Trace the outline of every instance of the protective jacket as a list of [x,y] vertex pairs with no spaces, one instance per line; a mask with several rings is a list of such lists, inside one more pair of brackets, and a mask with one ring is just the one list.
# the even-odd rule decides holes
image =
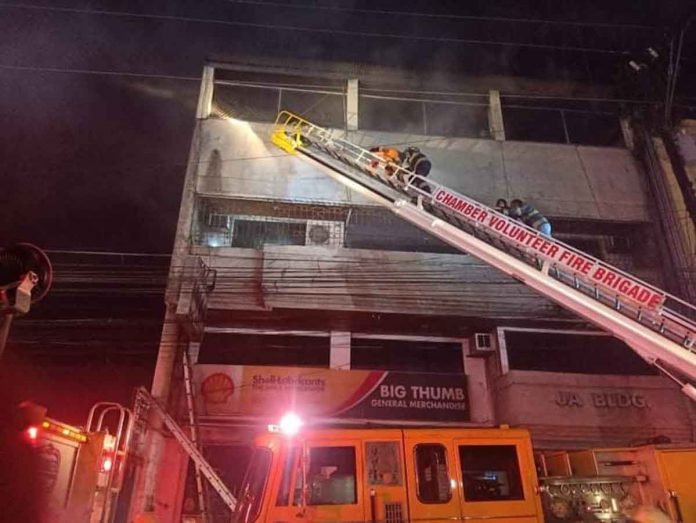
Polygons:
[[526,203],[521,206],[509,209],[509,216],[519,219],[528,226],[538,230],[542,224],[549,223],[548,219],[544,216],[535,208],[529,204]]
[[386,160],[399,164],[401,161],[401,153],[397,149],[388,147],[374,147],[369,150],[381,156]]
[[418,151],[413,153],[406,152],[402,163],[402,167],[416,174],[424,177],[428,176],[431,169],[431,162],[423,152]]

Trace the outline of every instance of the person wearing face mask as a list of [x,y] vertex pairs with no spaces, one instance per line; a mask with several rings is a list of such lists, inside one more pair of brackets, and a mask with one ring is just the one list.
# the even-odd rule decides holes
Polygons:
[[542,234],[550,237],[552,232],[551,225],[548,219],[543,215],[534,207],[528,203],[526,203],[519,199],[515,199],[511,201],[508,215],[519,220],[525,224],[537,230]]

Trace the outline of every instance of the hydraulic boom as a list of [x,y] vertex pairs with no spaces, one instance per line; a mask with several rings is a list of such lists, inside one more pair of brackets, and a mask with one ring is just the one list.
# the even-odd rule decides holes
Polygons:
[[546,297],[624,341],[645,360],[661,370],[680,385],[683,392],[696,401],[696,388],[690,382],[696,379],[696,307],[656,287],[558,240],[547,236],[470,198],[412,172],[339,136],[339,132],[322,128],[284,110],[278,115],[272,138],[278,147],[301,158],[335,179],[387,208],[404,219],[460,250],[476,257],[527,285]]

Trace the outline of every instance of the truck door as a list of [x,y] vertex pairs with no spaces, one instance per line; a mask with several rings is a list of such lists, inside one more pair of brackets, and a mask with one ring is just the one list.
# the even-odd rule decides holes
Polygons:
[[515,438],[458,438],[454,440],[457,480],[461,488],[457,490],[461,499],[461,515],[464,520],[493,522],[514,521],[520,523],[542,521],[537,496],[534,489],[536,480],[532,455],[526,441]]
[[384,436],[364,442],[363,451],[365,459],[365,473],[363,485],[363,491],[366,507],[366,520],[393,523],[409,521],[408,506],[406,495],[404,464],[402,453],[401,431],[391,431]]
[[[282,459],[282,469],[276,479],[277,488],[272,491],[268,516],[269,521],[288,520],[300,523],[304,521],[310,522],[365,521],[365,499],[363,489],[359,488],[358,479],[364,477],[362,446],[359,440],[329,439],[331,440],[306,440],[303,445],[288,448]],[[307,485],[305,489],[303,477],[306,477]]]
[[456,490],[456,460],[451,443],[434,433],[405,431],[404,443],[408,488],[408,496],[410,521],[431,522],[460,519],[460,499]]
[[670,450],[658,451],[658,456],[666,490],[672,493],[670,507],[673,519],[678,523],[684,523],[696,521],[696,482],[695,478],[696,464],[696,450]]

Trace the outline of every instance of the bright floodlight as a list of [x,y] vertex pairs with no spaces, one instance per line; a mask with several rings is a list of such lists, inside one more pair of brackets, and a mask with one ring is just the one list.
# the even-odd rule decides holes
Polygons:
[[299,430],[302,425],[302,421],[296,414],[292,413],[288,413],[283,416],[280,421],[280,428],[283,433],[290,436],[297,434]]

